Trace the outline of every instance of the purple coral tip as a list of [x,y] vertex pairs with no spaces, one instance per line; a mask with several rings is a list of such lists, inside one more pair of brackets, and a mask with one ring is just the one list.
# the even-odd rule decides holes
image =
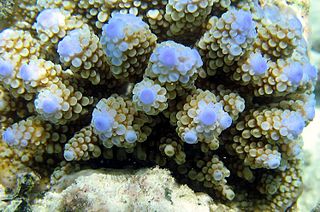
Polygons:
[[170,67],[176,66],[175,65],[177,62],[177,58],[176,53],[174,48],[165,47],[160,49],[159,50],[159,58],[160,62],[165,66]]
[[136,142],[137,138],[137,135],[135,131],[134,130],[130,130],[128,131],[127,131],[125,135],[125,139],[128,143],[132,143]]
[[217,120],[217,115],[215,111],[209,108],[205,108],[203,112],[202,110],[201,113],[199,115],[199,120],[200,120],[202,124],[209,126],[214,124]]
[[10,146],[14,145],[16,141],[14,132],[13,131],[11,128],[6,129],[2,134],[2,137],[3,141],[7,143]]
[[303,68],[301,64],[297,62],[293,62],[288,66],[284,68],[284,72],[287,76],[289,81],[293,84],[298,86],[303,77]]
[[81,45],[77,36],[66,36],[58,43],[58,47],[57,51],[59,55],[59,56],[64,57],[72,57],[77,54],[81,53],[82,50]]
[[148,88],[144,88],[141,92],[139,97],[141,102],[144,104],[148,105],[152,104],[155,100],[156,99],[156,95],[152,89]]
[[13,66],[10,62],[2,60],[1,58],[0,60],[0,75],[3,77],[9,77],[13,72],[14,67]]
[[192,131],[187,131],[184,136],[184,141],[189,144],[193,144],[197,143],[197,138],[198,140],[196,132],[191,130]]
[[67,150],[69,151],[64,151],[64,156],[65,160],[70,161],[74,160],[75,159],[75,155],[73,151]]
[[44,99],[42,103],[42,108],[45,113],[50,114],[54,113],[58,111],[60,107],[59,103],[53,99],[49,97],[45,99]]
[[106,113],[101,113],[101,114],[95,117],[94,116],[93,123],[94,127],[97,131],[102,132],[104,132],[110,130],[112,128],[113,122],[112,118]]
[[267,60],[260,54],[262,53],[257,53],[250,55],[250,57],[249,62],[252,69],[254,73],[254,75],[263,75],[268,69],[268,65]]
[[219,119],[219,122],[222,129],[226,129],[230,127],[232,123],[232,118],[227,114],[223,116]]

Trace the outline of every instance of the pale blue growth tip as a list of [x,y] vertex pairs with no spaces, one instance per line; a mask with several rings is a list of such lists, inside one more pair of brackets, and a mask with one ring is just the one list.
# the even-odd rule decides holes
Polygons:
[[315,116],[315,105],[311,105],[304,108],[304,109],[306,113],[306,115],[309,120],[313,120],[313,119]]
[[42,103],[42,109],[44,113],[50,114],[54,113],[58,111],[60,107],[59,103],[53,98],[47,97],[49,98],[44,99]]
[[231,25],[231,34],[230,32],[231,39],[229,42],[229,53],[234,56],[238,56],[242,54],[242,49],[241,45],[243,44],[249,39],[255,38],[257,34],[255,27],[255,22],[253,21],[252,14],[249,12],[242,10],[235,10],[231,11],[235,17],[234,21]]
[[164,66],[171,67],[175,66],[177,62],[177,56],[174,47],[170,48],[171,47],[163,47],[158,50],[159,52],[159,60]]
[[69,150],[65,151],[64,152],[64,157],[66,161],[73,161],[75,159],[75,155],[73,151]]
[[283,119],[282,122],[283,125],[286,126],[292,135],[296,137],[297,136],[301,134],[305,126],[305,123],[302,116],[297,112],[290,114],[289,117]]
[[152,89],[148,88],[144,88],[141,92],[139,97],[140,101],[144,104],[149,105],[153,103],[154,103],[155,99],[156,99],[156,95],[154,91]]
[[197,143],[197,138],[198,140],[197,133],[195,131],[189,130],[191,131],[187,131],[184,136],[184,141],[189,144],[193,144]]
[[302,151],[301,147],[297,144],[296,144],[292,146],[291,149],[291,154],[294,156],[298,156]]
[[255,76],[256,75],[263,75],[268,69],[268,65],[267,60],[263,57],[261,53],[255,53],[251,55],[250,56],[249,62]]
[[237,44],[231,43],[230,48],[229,46],[229,51],[231,55],[236,56],[237,56],[241,55],[242,51],[242,48]]
[[99,132],[104,132],[108,131],[112,128],[113,124],[113,120],[112,119],[109,115],[108,113],[100,113],[100,114],[95,116],[93,121],[93,125],[95,129]]
[[12,75],[14,67],[13,66],[10,62],[2,60],[1,58],[0,60],[0,75],[3,77],[8,77]]
[[254,24],[253,20],[252,15],[251,13],[243,10],[238,10],[236,14],[236,18],[235,23],[237,23],[233,25],[234,28],[240,31],[244,32],[252,30],[253,27],[254,29]]
[[215,170],[213,174],[213,177],[215,181],[219,181],[223,179],[223,173],[219,170]]
[[291,123],[289,126],[289,128],[292,133],[293,134],[297,136],[297,135],[301,134],[305,126],[305,124],[302,118],[300,121],[296,120],[292,122]]
[[111,39],[117,38],[118,39],[122,39],[126,36],[125,35],[123,31],[123,27],[124,27],[122,22],[124,21],[121,19],[117,19],[113,17],[112,17],[107,25],[105,26],[106,36]]
[[75,32],[73,36],[67,36],[62,39],[58,44],[58,48],[57,51],[60,57],[72,57],[82,52],[81,44],[80,43],[78,37],[76,33]]
[[15,135],[12,129],[10,128],[6,129],[2,134],[2,137],[3,141],[7,143],[10,146],[15,145],[16,142]]
[[36,71],[34,66],[26,64],[25,64],[21,66],[19,72],[20,77],[25,81],[29,81],[33,80],[34,76]]
[[266,164],[267,168],[271,169],[275,169],[279,167],[281,162],[281,157],[280,157],[276,155],[272,155],[265,161],[265,166]]
[[37,23],[36,28],[38,27],[37,25],[39,25],[43,27],[44,28],[50,28],[55,26],[59,26],[59,23],[64,23],[65,19],[64,15],[60,12],[60,9],[56,8],[52,9],[46,9],[40,12],[38,16],[37,17]]
[[128,130],[125,135],[125,140],[129,143],[133,143],[137,141],[137,133],[133,130]]
[[199,117],[200,122],[205,125],[209,126],[214,124],[217,120],[217,115],[215,111],[209,108],[204,108],[203,111],[200,112]]
[[28,141],[24,139],[20,141],[20,145],[23,147],[26,147],[28,145]]
[[232,123],[232,119],[226,112],[226,114],[221,117],[220,116],[219,122],[220,126],[222,129],[226,129],[230,127]]
[[304,104],[304,108],[306,115],[307,119],[312,121],[315,116],[315,110],[316,102],[315,95],[313,94],[311,94],[308,99],[305,105]]
[[294,85],[299,85],[299,84],[303,77],[303,68],[301,64],[297,62],[294,62],[289,65],[290,66],[285,67],[284,72],[285,72],[287,76],[289,81]]
[[297,17],[294,16],[293,15],[289,21],[289,25],[291,29],[292,28],[299,32],[302,36],[303,28],[302,23],[300,21]]
[[201,57],[199,53],[196,49],[192,49],[192,51],[193,55],[197,62],[197,66],[200,67],[203,65],[203,62]]
[[103,30],[101,40],[103,45],[110,41],[114,42],[119,42],[117,41],[122,40],[127,36],[129,36],[138,31],[143,29],[147,25],[143,22],[141,18],[131,14],[113,13],[111,18],[108,23],[103,26],[102,29]]
[[263,9],[265,18],[269,19],[270,20],[275,23],[278,22],[280,22],[280,19],[283,18],[282,16],[279,8],[275,6],[271,5],[266,5]]
[[304,66],[303,68],[311,80],[315,80],[317,76],[317,68],[313,65],[309,63],[305,65]]

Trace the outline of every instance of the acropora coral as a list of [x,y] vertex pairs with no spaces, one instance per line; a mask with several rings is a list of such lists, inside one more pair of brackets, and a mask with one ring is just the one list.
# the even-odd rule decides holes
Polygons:
[[46,178],[54,170],[64,169],[65,164],[84,164],[96,167],[109,167],[122,168],[130,165],[138,168],[156,164],[169,169],[180,182],[189,184],[196,190],[208,192],[218,201],[249,211],[284,211],[293,205],[302,191],[301,171],[303,162],[301,133],[315,115],[315,97],[313,92],[318,72],[308,59],[308,48],[301,20],[292,8],[284,4],[263,4],[257,0],[133,0],[48,0],[1,1],[8,8],[0,10],[0,16],[5,22],[0,24],[0,112],[1,118],[0,141],[0,182],[8,188],[14,188],[17,175],[32,170]]

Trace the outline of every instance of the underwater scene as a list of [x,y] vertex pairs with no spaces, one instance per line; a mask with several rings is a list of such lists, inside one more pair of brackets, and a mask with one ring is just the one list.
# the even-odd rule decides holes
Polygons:
[[320,62],[320,0],[0,0],[0,211],[11,212],[257,212],[320,212],[320,108],[316,100],[320,98],[319,74]]

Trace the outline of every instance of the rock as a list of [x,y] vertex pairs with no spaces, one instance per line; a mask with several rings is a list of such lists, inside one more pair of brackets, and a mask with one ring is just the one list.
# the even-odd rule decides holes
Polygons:
[[211,197],[202,193],[196,193],[185,185],[178,185],[168,170],[157,168],[143,169],[138,171],[128,170],[115,170],[105,169],[95,170],[89,169],[74,173],[63,177],[46,193],[42,199],[38,199],[32,206],[33,211],[122,211],[167,211],[181,211],[185,212],[190,211],[214,211],[221,212],[238,211],[218,203],[214,203]]

